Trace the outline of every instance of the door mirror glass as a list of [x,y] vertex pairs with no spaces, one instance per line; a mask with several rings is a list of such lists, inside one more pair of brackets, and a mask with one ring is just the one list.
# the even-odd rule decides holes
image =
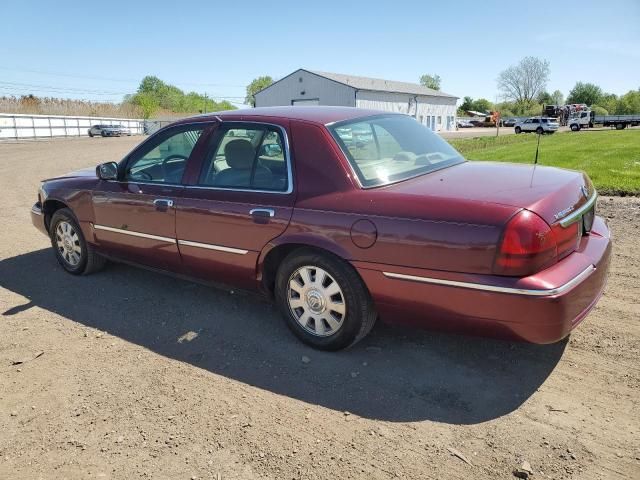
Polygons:
[[104,180],[116,180],[118,173],[118,164],[115,162],[108,162],[100,164],[96,168],[96,174],[99,179]]

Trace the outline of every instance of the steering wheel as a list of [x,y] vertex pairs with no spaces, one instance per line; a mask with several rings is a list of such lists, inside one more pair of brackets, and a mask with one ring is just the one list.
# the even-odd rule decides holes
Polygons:
[[180,154],[173,154],[166,157],[162,162],[161,166],[163,173],[163,178],[166,180],[171,174],[175,174],[178,170],[171,171],[169,164],[172,160],[177,160],[175,159],[181,160],[185,162],[187,161],[188,157]]

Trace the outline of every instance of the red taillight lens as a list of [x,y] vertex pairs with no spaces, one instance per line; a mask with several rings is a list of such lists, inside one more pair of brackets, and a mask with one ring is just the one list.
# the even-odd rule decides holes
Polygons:
[[498,275],[523,276],[532,274],[556,262],[557,258],[557,245],[555,237],[550,227],[542,218],[530,211],[524,210],[514,216],[508,223],[505,229],[501,243],[499,247],[494,266],[494,273]]
[[564,257],[576,249],[581,236],[582,223],[578,221],[571,224],[566,227],[563,227],[559,224],[553,226],[552,229],[557,245],[557,254],[559,259]]

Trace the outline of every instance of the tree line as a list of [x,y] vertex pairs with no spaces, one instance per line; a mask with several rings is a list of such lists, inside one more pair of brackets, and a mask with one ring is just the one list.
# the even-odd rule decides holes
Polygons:
[[584,104],[590,106],[595,113],[601,115],[613,114],[619,115],[640,113],[640,88],[619,96],[604,92],[601,87],[593,83],[578,81],[565,98],[562,92],[557,90],[550,94],[546,89],[550,73],[550,65],[549,61],[535,57],[525,57],[516,65],[510,66],[499,74],[497,81],[498,88],[504,100],[496,104],[482,98],[475,100],[470,97],[465,97],[458,111],[459,116],[470,110],[484,112],[499,111],[503,118],[511,116],[529,116],[540,115],[545,105]]

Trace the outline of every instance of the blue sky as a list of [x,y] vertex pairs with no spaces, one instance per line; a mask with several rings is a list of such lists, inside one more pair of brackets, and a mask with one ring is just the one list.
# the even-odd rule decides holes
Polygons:
[[0,33],[0,94],[36,93],[42,95],[117,101],[127,92],[134,92],[143,75],[153,74],[182,88],[240,102],[246,85],[257,76],[268,74],[277,79],[300,67],[335,72],[413,82],[417,82],[422,73],[438,73],[442,78],[442,90],[458,96],[484,97],[494,102],[498,93],[495,80],[499,72],[529,54],[551,61],[550,92],[558,88],[566,95],[577,80],[595,82],[608,92],[621,94],[640,87],[640,0],[561,2],[506,2],[452,1],[442,2],[410,1],[382,2],[349,0],[217,2],[161,1],[48,2],[23,0],[4,3]]

